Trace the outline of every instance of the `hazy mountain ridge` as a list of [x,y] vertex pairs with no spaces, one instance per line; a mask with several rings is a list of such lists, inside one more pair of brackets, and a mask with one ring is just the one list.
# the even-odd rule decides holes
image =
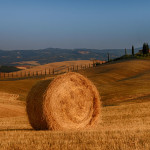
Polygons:
[[[109,53],[111,59],[124,55],[124,49],[105,49],[101,50],[95,49],[68,49],[50,48],[46,48],[48,49],[30,50],[0,50],[0,65],[17,65],[12,63],[15,63],[13,62],[31,61],[36,61],[41,64],[44,64],[53,62],[57,62],[75,60],[88,60],[92,59],[107,60],[107,53]],[[128,48],[127,53],[130,54],[131,52],[130,48],[129,50]],[[136,52],[141,48],[137,48],[136,50],[135,48],[135,52]]]

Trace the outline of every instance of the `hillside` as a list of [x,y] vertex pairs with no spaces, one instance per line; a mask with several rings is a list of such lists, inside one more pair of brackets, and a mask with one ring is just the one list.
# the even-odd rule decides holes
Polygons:
[[[68,49],[50,48],[46,48],[48,49],[32,50],[0,50],[0,65],[15,65],[19,66],[24,65],[30,65],[32,66],[45,64],[55,62],[69,61],[76,60],[89,60],[94,59],[103,60],[107,60],[107,53],[111,54],[110,55],[110,58],[113,59],[121,56],[124,55],[124,49],[107,49],[103,50],[91,49]],[[127,53],[130,54],[131,52],[130,48],[129,50],[128,48]],[[135,48],[135,52],[136,52],[141,48],[137,48],[136,50]]]
[[[40,75],[41,71],[44,73],[46,68],[47,72],[48,72],[50,68],[51,73],[52,72],[54,68],[56,72],[59,72],[64,71],[68,69],[68,67],[77,66],[77,64],[80,68],[81,65],[90,65],[88,64],[92,65],[93,63],[93,61],[89,60],[77,60],[75,61],[68,61],[58,62],[50,63],[42,65],[34,66],[29,69],[24,69],[26,70],[17,71],[18,74],[20,74],[20,72],[22,72],[23,75],[25,72],[31,72],[29,73],[38,72]],[[102,64],[102,61],[98,61],[101,62]]]
[[[46,131],[48,130],[37,131],[33,130],[29,123],[25,110],[25,103],[17,100],[25,100],[26,95],[30,89],[39,79],[34,78],[30,79],[13,81],[0,81],[0,141],[1,139],[0,149],[6,150],[11,149],[21,149],[25,150],[40,149],[53,149],[57,150],[64,149],[64,150],[71,149],[85,149],[118,150],[120,149],[125,150],[150,150],[150,88],[149,82],[150,70],[150,61],[146,60],[128,60],[100,65],[99,67],[85,69],[79,72],[86,76],[96,84],[101,96],[102,106],[100,122],[97,128],[86,131]],[[12,93],[14,94],[7,94]]]
[[139,60],[136,59],[132,60],[127,60],[108,64],[104,64],[96,68],[92,68],[79,72],[86,76],[94,82],[98,89],[102,97],[103,104],[106,105],[116,105],[123,102],[130,102],[146,100],[150,100],[149,95],[150,97],[150,84],[149,86],[150,77],[149,79],[150,73],[150,61],[148,60]]
[[[78,72],[86,76],[91,80],[92,80],[97,87],[100,93],[102,99],[103,105],[117,105],[124,102],[131,101],[135,101],[148,100],[149,98],[150,92],[150,88],[149,84],[148,84],[150,80],[149,75],[150,77],[150,61],[148,60],[138,60],[133,60],[122,61],[114,63],[100,65],[99,67],[94,68],[90,68],[83,70],[82,70]],[[27,93],[33,84],[35,84],[39,79],[35,79],[34,78],[30,79],[13,81],[0,81],[0,91],[4,91],[10,93],[20,94],[20,99],[24,101],[27,94]],[[41,68],[42,70],[42,65]]]

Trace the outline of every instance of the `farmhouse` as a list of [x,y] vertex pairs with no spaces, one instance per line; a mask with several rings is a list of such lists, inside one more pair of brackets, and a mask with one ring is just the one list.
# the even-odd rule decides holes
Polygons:
[[[139,50],[139,53],[142,54],[143,54],[143,50]],[[150,49],[149,48],[148,53],[150,53]]]

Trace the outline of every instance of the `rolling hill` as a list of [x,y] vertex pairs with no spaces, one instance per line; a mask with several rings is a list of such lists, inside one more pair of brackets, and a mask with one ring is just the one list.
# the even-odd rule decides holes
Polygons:
[[149,86],[150,78],[150,61],[148,60],[138,60],[134,59],[136,60],[129,60],[119,61],[112,63],[108,64],[104,64],[96,68],[92,68],[82,71],[80,71],[80,73],[86,76],[91,80],[94,82],[98,89],[102,98],[102,101],[104,105],[116,105],[120,103],[129,102],[134,102],[146,100],[150,100],[150,84]]
[[[50,68],[51,74],[54,68],[55,70],[55,72],[60,72],[64,71],[68,69],[68,67],[77,66],[77,64],[80,68],[82,64],[83,65],[90,65],[88,64],[92,65],[93,63],[93,61],[89,60],[78,60],[76,61],[68,61],[58,62],[50,63],[42,65],[34,66],[28,69],[23,70],[19,71],[16,72],[19,74],[22,72],[23,75],[26,71],[27,72],[33,73],[38,72],[40,75],[41,71],[43,73],[45,73],[45,68],[47,71],[48,72]],[[101,62],[102,64],[102,61],[98,61]]]
[[112,62],[98,66],[98,67],[81,70],[79,72],[87,77],[94,82],[100,92],[102,104],[101,117],[101,121],[98,125],[98,127],[88,131],[82,130],[84,131],[46,131],[48,130],[37,131],[33,130],[29,123],[25,110],[25,97],[32,86],[41,79],[34,78],[22,80],[6,81],[0,81],[0,141],[1,139],[0,149],[6,150],[11,149],[21,149],[25,150],[40,149],[84,149],[99,149],[103,150],[110,149],[119,150],[117,149],[128,150],[150,150],[150,84],[149,86],[150,79],[150,60],[135,60],[128,60]]
[[[86,76],[91,80],[92,80],[97,87],[100,93],[102,99],[103,105],[117,105],[124,102],[131,101],[136,101],[145,100],[149,99],[150,92],[150,88],[149,84],[150,78],[149,79],[150,73],[150,61],[148,60],[139,60],[133,59],[135,60],[118,61],[101,65],[95,68],[88,68],[83,70],[79,70],[79,74],[80,73]],[[37,79],[31,78],[33,79],[29,79],[17,81],[0,81],[0,91],[2,91],[10,93],[20,94],[20,99],[24,101],[27,94],[27,93],[32,86],[34,84],[41,79]],[[33,66],[33,70],[38,68],[34,67]],[[43,69],[45,69],[45,65],[43,65]],[[42,66],[36,66],[41,68],[42,70]],[[32,69],[29,70],[32,71]]]

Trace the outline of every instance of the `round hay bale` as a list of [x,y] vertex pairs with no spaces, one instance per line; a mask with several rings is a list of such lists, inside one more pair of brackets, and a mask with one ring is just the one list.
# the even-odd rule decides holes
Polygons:
[[99,120],[100,114],[100,100],[99,93],[93,83],[83,76],[77,73],[70,72],[72,73],[67,73],[59,76],[55,78],[52,82],[49,80],[45,80],[38,83],[32,88],[27,97],[27,104],[26,108],[30,124],[31,124],[34,129],[38,130],[42,129],[59,130],[76,130],[90,128],[97,124]]

